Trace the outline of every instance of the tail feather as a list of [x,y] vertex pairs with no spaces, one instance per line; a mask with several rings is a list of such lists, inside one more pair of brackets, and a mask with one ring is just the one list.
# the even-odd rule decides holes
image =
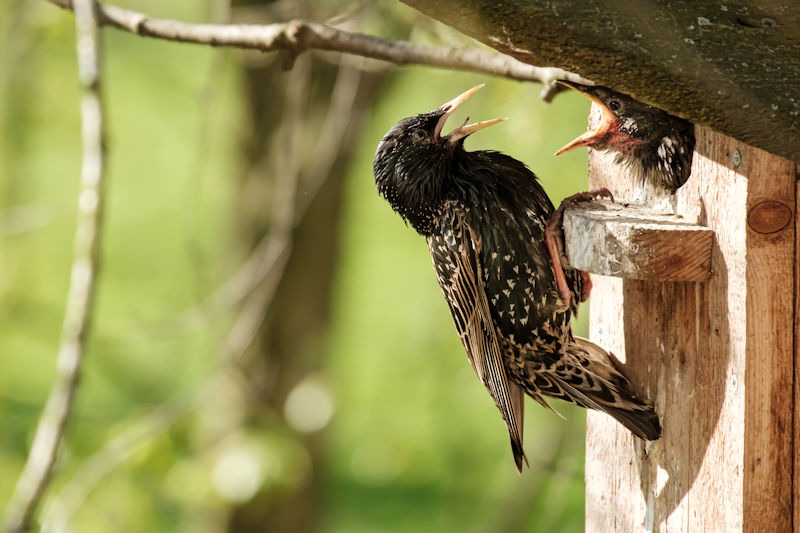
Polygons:
[[[508,385],[509,393],[512,409],[516,415],[516,431],[509,427],[509,434],[513,455],[518,472],[522,474],[523,462],[529,467],[529,463],[523,447],[524,407],[524,392],[522,388],[514,382],[509,380]],[[509,421],[506,421],[507,426]]]
[[[576,337],[575,343],[568,348],[568,353],[563,365],[556,369],[552,376],[564,393],[552,395],[568,399],[584,407],[606,412],[638,437],[647,440],[657,440],[661,434],[661,424],[652,404],[647,402],[636,395],[630,382],[623,372],[619,361],[610,353],[587,339]],[[549,391],[542,390],[546,395]]]
[[661,428],[659,418],[652,406],[645,405],[643,410],[637,410],[609,407],[599,409],[614,418],[635,435],[644,440],[657,440],[661,435]]

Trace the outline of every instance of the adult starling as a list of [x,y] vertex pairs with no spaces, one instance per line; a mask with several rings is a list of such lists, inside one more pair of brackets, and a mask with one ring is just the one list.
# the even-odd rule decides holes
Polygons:
[[672,194],[689,179],[695,142],[694,129],[691,122],[669,114],[664,111],[602,86],[589,86],[567,81],[559,81],[563,85],[573,88],[599,105],[601,110],[601,120],[596,129],[588,131],[557,151],[557,155],[577,147],[583,146],[615,152],[617,162],[628,166],[643,187],[651,187],[659,194]]
[[495,119],[459,127],[442,137],[445,122],[455,109],[483,86],[479,85],[432,111],[401,120],[382,139],[375,154],[374,171],[378,191],[404,220],[426,238],[440,286],[447,301],[458,332],[473,368],[492,396],[508,428],[515,461],[520,472],[526,458],[523,448],[523,400],[525,392],[546,408],[545,395],[609,413],[640,438],[652,440],[660,436],[659,420],[652,406],[637,397],[614,356],[586,339],[572,336],[570,316],[576,312],[581,290],[581,275],[571,269],[566,276],[574,298],[567,306],[557,290],[553,268],[545,243],[544,230],[554,207],[533,174],[523,163],[495,151],[465,151],[463,143],[467,135],[506,119]]

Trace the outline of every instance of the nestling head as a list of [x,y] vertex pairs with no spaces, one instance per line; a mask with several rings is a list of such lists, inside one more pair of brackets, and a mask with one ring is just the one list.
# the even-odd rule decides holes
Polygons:
[[660,109],[636,100],[629,96],[601,86],[589,86],[567,81],[558,81],[563,85],[573,88],[597,104],[601,112],[601,118],[596,127],[587,131],[557,151],[555,156],[575,148],[583,146],[599,150],[605,150],[617,153],[617,161],[627,163],[643,180],[653,180],[672,192],[685,183],[690,175],[692,158],[695,141],[693,123],[672,115]]
[[560,81],[561,84],[573,88],[600,106],[601,118],[596,128],[589,130],[560,149],[555,155],[559,155],[574,148],[585,146],[600,150],[609,150],[623,152],[627,152],[640,145],[655,141],[653,132],[649,128],[649,123],[655,119],[657,114],[664,114],[664,112],[652,106],[639,102],[624,94],[616,92],[606,87],[582,85],[574,82]]

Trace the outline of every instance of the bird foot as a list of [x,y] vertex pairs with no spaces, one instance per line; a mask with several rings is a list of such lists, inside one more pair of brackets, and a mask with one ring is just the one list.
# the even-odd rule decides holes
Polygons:
[[[612,193],[606,187],[577,193],[564,199],[556,210],[552,213],[545,230],[545,240],[554,270],[557,287],[564,303],[569,308],[571,301],[571,292],[566,279],[563,268],[563,263],[566,259],[564,248],[563,221],[563,213],[566,207],[574,205],[578,203],[591,201],[597,198],[606,198],[613,202],[614,198]],[[580,301],[586,301],[590,295],[592,284],[589,273],[580,270],[580,275],[582,283]]]
[[565,207],[584,202],[592,201],[597,198],[605,198],[614,203],[614,197],[608,188],[603,187],[595,189],[576,193],[564,199],[561,203],[557,211],[563,211]]

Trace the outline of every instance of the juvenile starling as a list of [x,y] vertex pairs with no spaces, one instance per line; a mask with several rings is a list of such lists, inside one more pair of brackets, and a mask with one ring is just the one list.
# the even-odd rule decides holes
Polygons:
[[506,119],[495,119],[459,127],[442,137],[445,122],[455,109],[483,86],[479,85],[432,111],[401,120],[382,139],[375,154],[374,171],[378,191],[401,217],[427,239],[436,274],[471,365],[492,396],[508,428],[515,461],[520,472],[526,458],[523,448],[523,400],[525,392],[546,408],[545,395],[609,413],[640,438],[652,440],[660,436],[659,420],[652,406],[637,397],[614,356],[586,339],[572,336],[570,316],[576,312],[581,290],[581,276],[574,269],[566,273],[573,297],[567,306],[560,296],[545,241],[545,227],[554,207],[533,174],[523,163],[495,151],[464,151],[464,139],[470,134]]
[[562,80],[561,84],[575,89],[599,105],[601,109],[601,120],[597,128],[586,132],[556,152],[556,156],[577,147],[583,146],[615,152],[617,162],[628,166],[643,187],[652,187],[657,193],[672,194],[689,179],[695,142],[694,129],[691,122],[669,114],[664,111],[602,86],[588,86]]

